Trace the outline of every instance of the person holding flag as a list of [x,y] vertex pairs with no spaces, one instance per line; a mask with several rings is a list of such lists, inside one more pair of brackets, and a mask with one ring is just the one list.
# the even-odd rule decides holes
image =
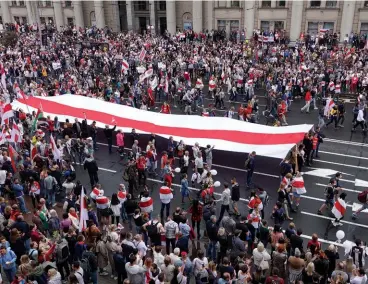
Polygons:
[[347,205],[345,201],[347,195],[345,192],[341,193],[339,197],[335,202],[334,206],[331,211],[333,214],[336,220],[332,221],[333,226],[340,226],[344,225],[339,221],[342,219],[343,219],[346,211],[346,205]]

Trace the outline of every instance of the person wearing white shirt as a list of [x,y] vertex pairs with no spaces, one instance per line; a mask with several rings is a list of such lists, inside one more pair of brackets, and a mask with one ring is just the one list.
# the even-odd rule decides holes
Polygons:
[[208,268],[208,261],[207,257],[204,257],[204,255],[203,251],[199,250],[198,251],[197,253],[198,257],[193,260],[193,272],[194,276],[197,276],[198,272],[203,268]]
[[74,274],[78,281],[78,284],[84,284],[84,280],[83,278],[84,272],[82,268],[81,269],[80,264],[77,260],[77,262],[74,262],[72,268],[74,272]]
[[146,256],[147,249],[148,249],[143,240],[142,241],[142,236],[139,234],[138,233],[135,237],[133,242],[135,246],[138,251],[139,256],[142,258]]
[[221,198],[215,201],[217,202],[222,201],[220,215],[218,221],[217,219],[217,224],[220,224],[225,212],[225,210],[229,213],[230,206],[229,208],[231,197],[231,192],[227,183],[224,184],[224,189],[221,195]]
[[367,282],[367,276],[364,269],[362,268],[358,269],[360,270],[354,270],[353,272],[353,276],[351,280],[350,281],[351,284],[366,284]]
[[183,163],[181,172],[183,173],[187,173],[188,170],[190,157],[189,156],[189,151],[185,151],[183,158]]
[[200,174],[202,174],[204,170],[203,168],[204,166],[202,154],[203,153],[199,152],[198,151],[197,156],[195,159],[195,165],[196,171]]
[[193,147],[192,147],[194,159],[196,159],[198,157],[198,153],[200,153],[199,143],[197,141]]
[[364,113],[363,108],[360,108],[358,112],[358,116],[357,117],[356,122],[353,127],[352,131],[355,131],[357,126],[360,125],[363,131],[366,131],[365,121],[364,117]]

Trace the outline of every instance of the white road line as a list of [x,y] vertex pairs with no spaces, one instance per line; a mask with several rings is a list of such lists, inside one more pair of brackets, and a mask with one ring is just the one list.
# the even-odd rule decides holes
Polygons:
[[[356,193],[361,193],[361,191],[351,189],[343,188],[343,191],[346,191]],[[326,188],[327,185],[326,184],[314,183],[318,186],[320,186]]]
[[322,139],[327,142],[342,144],[353,145],[355,146],[368,147],[368,144],[364,143],[357,142],[351,141],[341,140],[326,138]]
[[[340,243],[329,241],[324,239],[318,238],[318,241],[324,243],[328,244],[332,244],[336,246],[342,247],[344,246]],[[311,240],[312,238],[312,236],[302,234],[301,237],[307,239]]]
[[[330,220],[335,220],[334,218],[326,217],[328,216],[320,215],[303,211],[302,211],[299,213],[306,215],[323,219]],[[364,228],[368,228],[368,225],[361,224],[359,223],[353,222],[342,220],[339,221],[342,223],[352,225]]]
[[[117,173],[117,171],[109,169],[98,167],[99,170],[110,172],[115,173]],[[81,165],[83,164],[77,163],[74,164]]]
[[[325,201],[325,199],[318,198],[305,195],[301,195],[302,198],[309,199],[322,202],[324,203]],[[353,207],[353,205],[347,204],[347,207]]]
[[[368,158],[367,157],[363,157],[351,155],[342,154],[333,152],[321,151],[319,150],[318,152],[320,153],[332,155],[337,156],[347,157],[352,158],[361,159],[368,160]],[[315,159],[315,161],[319,161],[319,159]]]
[[[232,167],[224,166],[216,164],[212,164],[212,166],[227,169],[239,171],[246,172],[248,172],[244,169],[234,168]],[[274,178],[279,178],[279,176],[265,173],[258,172],[254,172],[254,174],[266,176]],[[104,146],[108,146],[108,144],[98,142],[97,144],[100,145]],[[125,148],[125,150],[132,150],[129,148]],[[113,145],[114,148],[118,148],[118,147]],[[174,158],[177,159],[177,157]]]
[[313,161],[320,162],[330,164],[342,166],[347,167],[361,169],[365,169],[366,171],[367,167],[359,166],[345,164],[333,162],[322,160],[318,159],[317,161],[317,159]]

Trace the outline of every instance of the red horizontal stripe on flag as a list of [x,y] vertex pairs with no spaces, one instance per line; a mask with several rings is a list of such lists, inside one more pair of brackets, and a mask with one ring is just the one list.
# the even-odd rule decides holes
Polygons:
[[[119,117],[115,116],[115,120],[118,126],[123,126],[140,130],[148,133],[152,133],[190,138],[220,139],[221,140],[245,144],[265,145],[288,144],[295,144],[295,141],[301,141],[304,136],[305,132],[295,133],[282,133],[278,134],[245,132],[234,130],[218,130],[196,129],[180,127],[155,125],[156,124],[145,121],[140,121],[128,118]],[[93,120],[98,121],[104,124],[111,124],[111,115],[103,112],[79,108],[66,105],[59,103],[33,97],[26,100],[18,99],[22,103],[37,109],[41,101],[42,103],[43,111],[49,113],[57,115],[65,115],[80,118],[84,117],[83,113],[84,111],[89,120]]]
[[139,206],[143,208],[151,206],[153,203],[153,199],[151,198],[150,200],[143,202],[141,201],[139,204]]
[[304,182],[302,181],[293,181],[292,186],[296,188],[303,188],[304,186]]
[[162,194],[170,194],[173,192],[168,188],[160,188],[160,189],[159,193]]

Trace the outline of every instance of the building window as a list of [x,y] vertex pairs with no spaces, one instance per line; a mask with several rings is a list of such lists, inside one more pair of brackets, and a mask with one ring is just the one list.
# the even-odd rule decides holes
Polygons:
[[240,7],[240,1],[231,1],[231,7],[238,8]]
[[64,4],[65,2],[65,7],[72,7],[72,1],[65,1]]
[[48,7],[52,7],[52,1],[45,1],[45,6]]
[[368,1],[364,1],[364,7],[368,8]]
[[286,7],[286,1],[277,1],[278,8],[279,7]]
[[92,25],[93,27],[96,23],[96,15],[94,11],[91,11],[90,16],[91,27]]
[[48,24],[52,25],[54,22],[54,21],[53,17],[48,17]]
[[327,29],[331,32],[333,32],[334,28],[334,22],[324,22],[323,25],[323,29]]
[[67,25],[70,26],[74,26],[74,18],[70,17],[68,17],[67,20]]
[[262,3],[262,8],[270,8],[271,6],[271,1],[269,1],[263,0]]
[[318,33],[318,22],[308,22],[308,28],[307,32],[311,35],[317,35]]
[[27,17],[22,17],[22,22],[23,24],[27,24]]
[[284,25],[284,21],[275,21],[274,24],[274,28],[275,32],[277,30],[283,30],[285,29]]
[[360,35],[363,36],[367,35],[368,33],[368,23],[361,23],[360,31]]
[[45,24],[46,22],[46,18],[44,17],[40,17],[40,20],[41,24]]
[[326,1],[326,7],[330,8],[334,8],[337,7],[337,1]]
[[20,22],[20,18],[18,16],[14,16],[14,21],[19,24]]
[[239,25],[239,20],[231,20],[230,23],[230,28],[231,32],[238,31],[239,29],[240,23]]
[[260,31],[261,30],[263,32],[268,32],[270,29],[270,22],[268,21],[261,21]]
[[192,14],[188,13],[184,13],[183,16],[183,29],[185,30],[192,29]]
[[321,1],[310,1],[310,7],[320,7],[321,5]]
[[226,2],[228,1],[218,1],[218,7],[226,7],[227,2],[226,4]]
[[11,5],[13,6],[17,6],[17,1],[11,1]]
[[25,1],[19,1],[19,5],[21,6],[25,6]]
[[148,9],[148,1],[137,1],[135,4],[135,10],[140,11],[147,11]]
[[2,17],[1,15],[0,18],[0,24],[3,24]]
[[159,5],[157,6],[159,6],[159,10],[162,11],[166,11],[166,1],[159,1]]
[[217,23],[217,30],[220,31],[225,31],[226,29],[226,20],[218,20]]

